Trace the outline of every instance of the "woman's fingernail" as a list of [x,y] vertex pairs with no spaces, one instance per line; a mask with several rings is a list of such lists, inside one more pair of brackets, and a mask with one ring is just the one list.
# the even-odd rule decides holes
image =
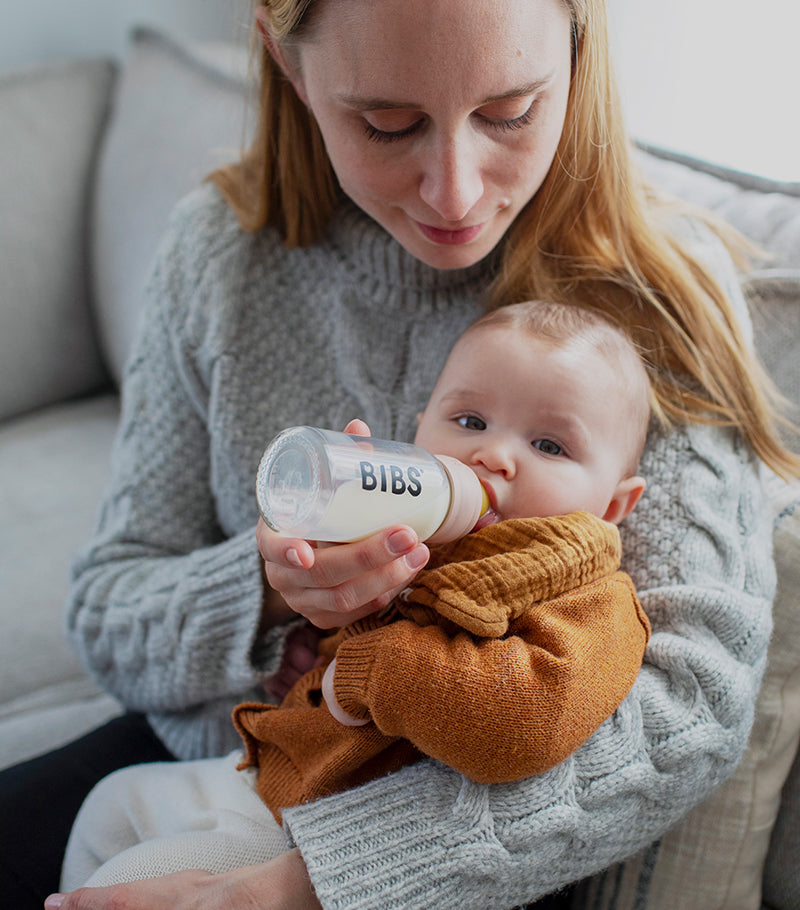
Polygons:
[[409,529],[399,529],[391,534],[387,540],[388,551],[395,556],[399,556],[404,554],[417,544],[416,535]]
[[405,556],[405,561],[409,569],[416,571],[420,569],[427,563],[429,556],[429,551],[424,545],[420,545]]
[[45,910],[58,910],[62,905],[64,898],[64,894],[52,894],[45,899],[44,906]]
[[295,548],[292,548],[286,551],[286,560],[296,567],[303,568],[303,564],[299,554]]

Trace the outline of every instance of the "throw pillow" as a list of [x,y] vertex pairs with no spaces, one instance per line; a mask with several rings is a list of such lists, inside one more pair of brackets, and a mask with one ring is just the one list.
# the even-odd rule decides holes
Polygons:
[[142,306],[143,293],[155,251],[174,204],[216,167],[239,156],[245,136],[246,97],[242,51],[234,45],[184,45],[154,30],[140,27],[133,32],[126,65],[121,76],[107,138],[100,163],[91,239],[98,321],[102,347],[115,380],[120,379]]

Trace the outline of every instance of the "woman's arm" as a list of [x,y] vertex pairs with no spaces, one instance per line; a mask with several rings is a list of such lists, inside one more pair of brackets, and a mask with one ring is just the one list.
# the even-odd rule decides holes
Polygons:
[[284,811],[289,834],[301,850],[322,906],[347,908],[457,906],[465,908],[513,907],[623,860],[657,838],[731,773],[746,746],[769,635],[774,573],[771,557],[771,527],[756,465],[745,447],[726,429],[694,426],[651,438],[641,470],[651,479],[644,500],[623,527],[623,553],[654,630],[641,673],[623,706],[574,755],[548,773],[513,784],[478,785],[430,759],[352,791]]
[[[256,508],[253,501],[251,520],[223,531],[218,509],[241,480],[215,475],[212,448],[212,385],[219,342],[206,316],[215,306],[202,304],[207,291],[198,277],[179,267],[183,252],[177,242],[165,248],[151,283],[148,306],[125,377],[122,414],[112,459],[112,474],[94,535],[75,561],[67,611],[68,635],[82,662],[99,684],[130,708],[147,712],[169,747],[183,759],[224,752],[238,745],[229,712],[242,696],[279,667],[281,637],[257,639],[264,597],[261,564],[255,540]],[[214,250],[207,249],[204,264],[214,261]],[[258,670],[254,665],[253,648],[259,645]]]

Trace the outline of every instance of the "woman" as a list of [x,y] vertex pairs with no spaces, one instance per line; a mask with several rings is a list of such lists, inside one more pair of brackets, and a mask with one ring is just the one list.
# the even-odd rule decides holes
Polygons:
[[380,437],[408,438],[451,341],[487,306],[539,296],[598,308],[626,327],[647,358],[658,405],[641,471],[652,480],[641,506],[623,529],[626,561],[655,630],[644,668],[623,707],[574,757],[547,774],[512,785],[477,786],[437,763],[424,762],[355,790],[286,811],[285,821],[296,848],[271,862],[212,877],[197,873],[51,899],[49,907],[318,907],[513,907],[601,870],[652,843],[733,769],[746,743],[767,642],[773,581],[767,516],[758,477],[758,458],[787,475],[799,469],[777,440],[769,388],[747,350],[745,309],[727,253],[709,228],[675,215],[644,190],[631,164],[609,70],[603,0],[277,0],[256,10],[263,45],[260,125],[250,154],[180,206],[161,250],[150,292],[150,307],[125,380],[125,404],[111,485],[97,532],[77,563],[68,624],[73,643],[97,679],[133,710],[147,713],[151,751],[119,753],[119,766],[164,748],[179,759],[218,754],[236,746],[229,710],[277,673],[285,685],[313,659],[313,649],[286,637],[298,613],[323,629],[369,614],[404,587],[428,557],[411,530],[397,527],[353,545],[323,549],[275,537],[257,525],[251,485],[260,450],[278,429],[296,422],[338,427],[358,413]]

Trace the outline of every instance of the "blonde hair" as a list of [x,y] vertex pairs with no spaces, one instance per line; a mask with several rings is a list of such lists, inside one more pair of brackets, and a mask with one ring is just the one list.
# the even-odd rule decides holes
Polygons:
[[617,391],[622,399],[621,404],[627,408],[625,423],[628,430],[628,473],[635,473],[644,448],[652,406],[652,390],[648,375],[637,348],[623,329],[613,323],[600,312],[580,306],[541,300],[531,300],[497,308],[482,316],[468,327],[461,337],[483,329],[504,328],[533,337],[551,347],[559,349],[579,348],[595,352],[612,365],[618,380]]
[[[646,186],[634,164],[629,139],[623,125],[609,55],[605,0],[564,0],[572,18],[573,64],[565,124],[554,161],[540,189],[516,219],[503,243],[502,262],[491,292],[491,307],[538,298],[596,309],[626,330],[644,357],[653,388],[653,412],[665,426],[675,422],[703,422],[738,428],[762,460],[783,476],[800,475],[800,458],[785,448],[779,437],[781,399],[742,336],[729,298],[704,266],[686,251],[668,229],[677,209]],[[260,101],[254,141],[240,162],[210,175],[247,232],[275,225],[287,246],[309,246],[320,238],[340,201],[340,191],[317,124],[262,42],[258,42]],[[273,0],[255,5],[266,9],[271,39],[284,49],[308,36],[320,0]],[[708,219],[710,226],[723,238],[740,266],[745,263],[746,245],[729,229]]]

